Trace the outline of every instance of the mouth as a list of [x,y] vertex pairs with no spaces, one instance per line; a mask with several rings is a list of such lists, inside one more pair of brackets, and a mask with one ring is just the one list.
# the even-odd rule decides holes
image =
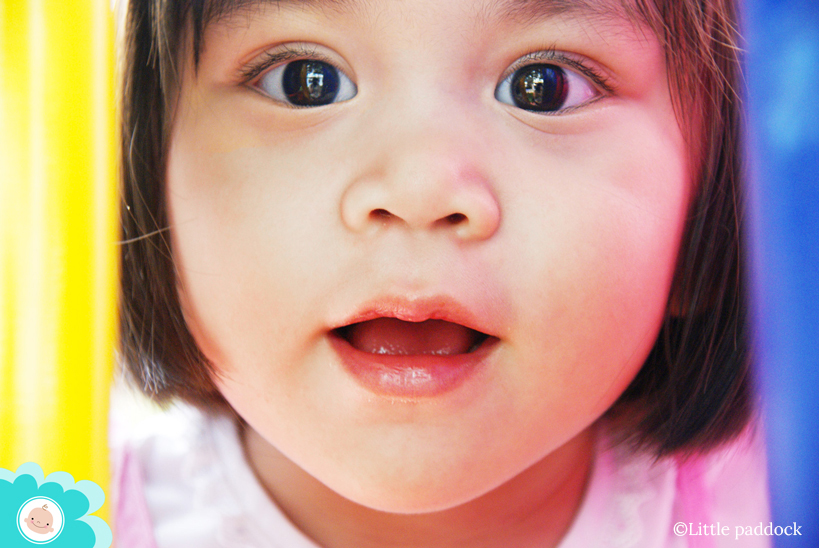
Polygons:
[[477,350],[491,336],[459,324],[443,320],[432,319],[418,322],[406,321],[391,317],[381,317],[374,319],[350,324],[334,330],[334,334],[344,340],[355,349],[361,352],[385,356],[452,356],[471,353]]
[[456,389],[483,367],[497,346],[498,338],[480,329],[481,322],[460,306],[450,303],[416,303],[373,307],[330,331],[330,342],[345,369],[357,383],[369,391],[378,395],[413,399],[438,396]]

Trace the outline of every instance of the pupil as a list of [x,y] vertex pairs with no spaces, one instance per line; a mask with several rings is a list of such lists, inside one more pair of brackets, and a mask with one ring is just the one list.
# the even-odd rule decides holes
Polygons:
[[537,64],[524,67],[518,70],[512,78],[513,98],[515,105],[526,110],[543,111],[556,111],[564,104],[567,94],[568,88],[564,71],[560,67],[544,64]]
[[335,68],[321,61],[309,60],[302,60],[289,63],[284,70],[283,79],[284,92],[291,103],[301,106],[319,106],[331,103],[335,98],[339,89],[339,78]]

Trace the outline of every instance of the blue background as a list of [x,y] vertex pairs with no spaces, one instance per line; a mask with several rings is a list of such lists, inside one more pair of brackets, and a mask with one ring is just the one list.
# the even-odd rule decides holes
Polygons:
[[752,254],[751,275],[755,294],[754,309],[760,371],[766,416],[770,477],[774,525],[801,524],[803,536],[774,538],[777,547],[819,547],[819,378],[819,107],[819,5],[814,1],[753,0],[745,3],[745,23],[748,46],[747,66],[752,188],[750,215],[752,227],[750,250]]

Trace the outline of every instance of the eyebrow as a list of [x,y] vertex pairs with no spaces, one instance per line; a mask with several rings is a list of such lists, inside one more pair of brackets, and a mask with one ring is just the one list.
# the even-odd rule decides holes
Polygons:
[[497,0],[493,3],[499,4],[498,12],[502,18],[525,21],[548,19],[562,15],[593,16],[606,19],[618,19],[629,18],[630,12],[628,5],[633,3],[621,0]]

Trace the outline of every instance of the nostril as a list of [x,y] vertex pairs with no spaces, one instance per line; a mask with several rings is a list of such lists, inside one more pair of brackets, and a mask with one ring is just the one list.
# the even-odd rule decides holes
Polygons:
[[386,220],[392,217],[394,215],[388,211],[384,209],[378,208],[380,209],[375,209],[371,211],[369,215],[372,219],[377,220]]
[[445,218],[446,222],[453,225],[461,223],[466,220],[466,216],[461,213],[455,213],[449,215]]

